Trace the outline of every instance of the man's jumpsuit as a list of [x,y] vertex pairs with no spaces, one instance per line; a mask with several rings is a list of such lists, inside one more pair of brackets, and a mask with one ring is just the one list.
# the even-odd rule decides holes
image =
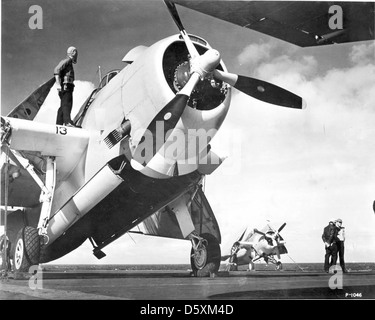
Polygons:
[[61,125],[65,125],[72,124],[71,116],[71,112],[73,103],[74,75],[73,62],[71,58],[67,57],[59,62],[59,64],[55,67],[54,72],[54,76],[59,75],[61,83],[60,82],[61,87],[61,91],[59,92],[59,96],[61,100],[61,104],[57,114],[56,124]]

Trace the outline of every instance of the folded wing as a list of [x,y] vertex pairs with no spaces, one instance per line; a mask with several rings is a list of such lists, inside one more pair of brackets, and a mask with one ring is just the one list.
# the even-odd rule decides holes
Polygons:
[[[318,46],[336,43],[343,43],[368,40],[374,40],[374,14],[375,2],[337,2],[315,1],[247,1],[173,0],[175,3],[237,25],[260,32],[302,47]],[[331,29],[336,18],[339,19],[341,14],[343,22],[343,29]],[[334,5],[339,6],[342,11],[332,10]],[[332,16],[337,12],[337,17]]]

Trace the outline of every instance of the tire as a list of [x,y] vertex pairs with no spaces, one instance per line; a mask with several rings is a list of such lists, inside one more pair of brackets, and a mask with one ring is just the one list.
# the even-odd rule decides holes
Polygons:
[[14,272],[28,272],[30,267],[33,265],[38,265],[40,260],[40,238],[37,229],[29,226],[26,226],[18,232],[14,248],[13,260]]
[[217,239],[212,235],[207,233],[199,236],[207,240],[207,244],[203,243],[196,255],[193,248],[191,250],[191,266],[194,276],[199,277],[205,277],[209,276],[218,272],[220,266],[221,256],[221,252],[219,243]]

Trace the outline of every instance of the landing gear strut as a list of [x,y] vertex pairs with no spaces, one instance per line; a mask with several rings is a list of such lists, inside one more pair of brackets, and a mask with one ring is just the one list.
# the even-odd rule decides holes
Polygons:
[[199,236],[192,234],[191,241],[192,241],[191,258],[192,275],[197,277],[201,277],[214,276],[218,271],[220,266],[221,254],[220,246],[218,240],[212,235],[207,233]]

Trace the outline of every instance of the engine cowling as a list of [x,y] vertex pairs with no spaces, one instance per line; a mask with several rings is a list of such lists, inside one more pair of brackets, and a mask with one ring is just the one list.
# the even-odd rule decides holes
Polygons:
[[[133,161],[133,167],[152,177],[163,178],[190,173],[195,170],[209,158],[214,158],[219,161],[217,157],[210,157],[208,145],[223,122],[229,107],[231,91],[228,85],[212,78],[205,78],[197,84],[178,123],[167,139],[162,139],[158,136],[158,141],[164,141],[159,150],[151,150],[155,155],[145,166],[139,161]],[[176,35],[160,41],[147,49],[128,67],[129,78],[124,78],[123,87],[123,106],[125,115],[132,123],[131,139],[129,145],[133,153],[138,148],[144,148],[145,156],[155,144],[145,141],[141,141],[145,131],[155,115],[184,87],[190,77],[190,65],[186,46],[180,36]],[[191,36],[198,51],[201,55],[211,48],[206,41],[195,36]],[[159,122],[160,130],[156,130],[156,134],[164,134],[163,122]],[[220,62],[218,69],[225,70],[224,62]],[[129,95],[130,90],[133,94]]]

